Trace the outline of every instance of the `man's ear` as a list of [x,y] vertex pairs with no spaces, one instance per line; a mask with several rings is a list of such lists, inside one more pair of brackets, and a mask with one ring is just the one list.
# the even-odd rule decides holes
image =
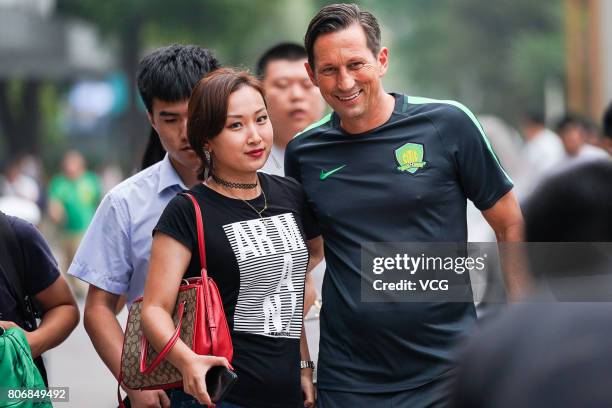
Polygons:
[[378,62],[380,69],[380,77],[384,76],[388,69],[389,59],[389,51],[387,47],[382,47],[378,55]]
[[310,66],[308,62],[305,62],[304,65],[308,75],[310,79],[314,86],[318,86],[313,69]]

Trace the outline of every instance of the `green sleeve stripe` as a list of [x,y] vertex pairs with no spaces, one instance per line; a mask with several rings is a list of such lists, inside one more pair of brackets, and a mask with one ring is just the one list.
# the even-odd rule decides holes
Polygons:
[[473,123],[479,131],[490,153],[491,153],[499,167],[503,173],[510,182],[514,184],[514,183],[510,177],[506,172],[501,164],[490,143],[481,125],[473,113],[463,105],[461,103],[451,100],[437,100],[428,98],[420,97],[408,96],[409,103],[414,104],[442,103],[454,106],[460,109],[471,119]]
[[329,113],[322,118],[318,121],[309,125],[303,130],[295,135],[294,138],[296,138],[302,134],[316,127],[323,125],[331,120],[331,113]]

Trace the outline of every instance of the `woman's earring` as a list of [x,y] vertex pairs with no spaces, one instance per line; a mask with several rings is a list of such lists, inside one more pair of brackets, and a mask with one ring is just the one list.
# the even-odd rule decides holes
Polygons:
[[204,150],[204,154],[206,163],[205,164],[206,169],[205,167],[204,179],[207,180],[209,176],[212,163],[211,160],[211,154],[209,150],[205,149]]

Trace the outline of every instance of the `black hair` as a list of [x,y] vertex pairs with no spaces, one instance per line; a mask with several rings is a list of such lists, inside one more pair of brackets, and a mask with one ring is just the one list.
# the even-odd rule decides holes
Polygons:
[[551,178],[535,191],[523,208],[527,242],[612,242],[612,162],[603,160],[573,167]]
[[367,45],[375,57],[376,57],[380,50],[381,34],[378,22],[374,15],[369,12],[361,10],[356,4],[340,3],[342,4],[334,4],[323,7],[313,18],[310,22],[304,40],[309,64],[314,70],[314,44],[316,40],[321,34],[325,34],[343,30],[356,23],[360,25],[365,33],[367,41]]
[[608,138],[612,138],[612,102],[611,102],[606,109],[603,116],[603,135]]
[[532,124],[545,126],[545,118],[544,113],[538,110],[532,110],[527,112],[524,116],[524,121]]
[[578,114],[572,113],[568,113],[560,119],[557,123],[555,130],[559,135],[570,127],[577,127],[585,131],[589,129],[588,120],[584,117]]
[[151,127],[148,140],[147,145],[144,152],[141,164],[141,171],[160,161],[164,158],[166,152],[161,143],[159,136],[156,131],[153,127]]
[[206,143],[219,135],[225,126],[230,95],[245,86],[249,86],[260,93],[265,104],[265,93],[259,80],[246,71],[241,71],[230,68],[221,68],[207,75],[195,86],[188,105],[188,111],[187,132],[190,145],[201,161],[201,165],[198,171],[198,180],[205,180],[208,170],[214,171],[214,162],[212,156],[210,163],[204,152]]
[[152,104],[154,98],[169,102],[174,102],[188,99],[193,88],[202,77],[221,66],[218,61],[209,50],[193,45],[182,45],[174,44],[163,48],[158,49],[144,57],[140,62],[137,74],[137,81],[139,92],[148,111],[152,114]]
[[[610,271],[609,245],[602,247],[602,243],[612,243],[612,189],[609,184],[612,179],[612,161],[602,160],[571,167],[551,178],[537,189],[528,200],[523,209],[525,222],[526,240],[531,243],[541,243],[527,245],[527,251],[531,273],[537,278],[550,279],[593,275],[595,271]],[[570,299],[565,292],[559,291],[552,285],[553,293],[566,299]],[[584,243],[576,244],[555,245],[551,242],[570,243]]]
[[270,62],[279,60],[295,61],[308,58],[307,57],[306,49],[300,44],[286,42],[275,45],[264,52],[257,62],[256,67],[256,74],[261,80],[265,76],[265,72],[267,67]]

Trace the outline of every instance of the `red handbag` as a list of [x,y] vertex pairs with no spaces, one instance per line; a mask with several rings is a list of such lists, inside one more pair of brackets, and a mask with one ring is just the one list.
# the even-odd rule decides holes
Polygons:
[[164,389],[182,387],[182,377],[177,368],[164,359],[179,338],[198,355],[212,355],[225,357],[231,363],[233,355],[233,346],[220,294],[214,281],[207,273],[204,232],[201,210],[194,196],[189,193],[181,193],[192,201],[195,211],[201,269],[201,277],[186,279],[180,287],[175,308],[173,314],[176,330],[161,352],[157,353],[150,345],[142,330],[140,317],[143,297],[136,299],[130,308],[125,332],[117,391],[120,407],[124,407],[119,390],[120,383],[130,389]]

